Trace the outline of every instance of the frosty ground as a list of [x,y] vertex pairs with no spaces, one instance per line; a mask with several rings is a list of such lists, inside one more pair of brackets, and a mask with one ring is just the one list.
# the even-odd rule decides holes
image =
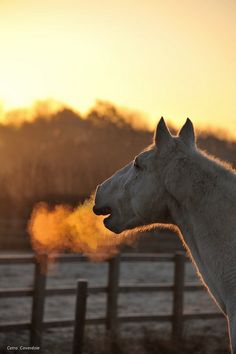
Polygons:
[[[107,281],[107,273],[108,267],[107,263],[89,263],[73,263],[55,264],[50,267],[47,282],[48,287],[67,286],[76,286],[76,281],[81,278],[88,280],[90,286],[98,285],[105,286]],[[119,315],[123,315],[139,313],[152,314],[170,314],[172,310],[172,296],[170,292],[150,292],[148,293],[131,293],[119,295]],[[134,263],[122,262],[120,273],[120,284],[168,283],[173,281],[173,263],[136,262]],[[222,319],[212,320],[204,320],[186,321],[184,328],[184,336],[199,336],[205,338],[213,338],[215,348],[222,343],[227,347],[227,329],[226,322],[222,316]],[[33,286],[33,265],[0,265],[0,289]],[[0,305],[0,323],[16,321],[30,321],[32,304],[30,296],[23,298],[2,298]],[[71,354],[73,331],[72,327],[64,329],[52,329],[45,331],[43,338],[44,353]],[[54,296],[46,299],[45,313],[44,320],[53,319],[74,318],[75,296]],[[120,334],[122,338],[132,338],[133,345],[140,340],[144,332],[167,337],[171,335],[171,326],[167,323],[148,323],[142,324],[121,325]],[[185,293],[184,304],[184,311],[197,313],[202,312],[218,311],[217,307],[205,290],[200,292],[193,292]],[[90,295],[88,299],[87,317],[104,317],[106,306],[106,294]],[[0,334],[0,348],[3,353],[7,345],[29,345],[29,335],[26,330],[15,333]],[[104,326],[86,327],[85,351],[87,347],[86,341],[94,341],[105,334]],[[199,281],[191,264],[186,262],[185,275],[186,281]]]

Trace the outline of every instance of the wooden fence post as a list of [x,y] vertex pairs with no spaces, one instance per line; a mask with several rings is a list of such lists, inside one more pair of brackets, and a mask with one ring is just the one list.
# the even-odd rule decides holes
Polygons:
[[43,254],[42,255],[38,255],[35,261],[34,289],[33,295],[32,310],[31,328],[30,339],[30,346],[40,346],[39,354],[41,352],[42,346],[42,342],[43,320],[44,312],[45,296],[47,273],[48,258],[47,255]]
[[185,262],[185,254],[182,252],[177,252],[175,255],[174,259],[175,265],[174,278],[174,282],[173,305],[173,313],[172,332],[173,338],[178,339],[180,339],[182,335],[183,329],[183,319],[184,297],[184,284]]
[[115,334],[117,329],[118,305],[119,280],[120,266],[120,256],[118,255],[110,260],[109,262],[108,277],[107,304],[106,313],[106,329],[111,331],[112,334]]
[[86,317],[87,292],[88,284],[87,280],[80,279],[77,283],[76,307],[75,312],[75,324],[74,328],[73,349],[73,354],[82,354],[83,350],[83,344],[84,332]]

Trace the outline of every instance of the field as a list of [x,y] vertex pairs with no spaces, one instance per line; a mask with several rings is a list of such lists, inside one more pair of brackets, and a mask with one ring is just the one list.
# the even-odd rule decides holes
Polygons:
[[[181,353],[169,348],[170,344],[163,344],[163,338],[167,338],[165,343],[169,343],[171,331],[170,324],[165,324],[145,323],[147,324],[122,325],[118,342],[112,352],[117,353],[129,353],[129,347],[132,352],[137,348],[137,353]],[[227,353],[228,343],[226,323],[223,318],[216,320],[205,320],[189,321],[185,323],[184,334],[186,338],[193,337],[190,342],[196,344],[193,353]],[[75,285],[77,279],[84,278],[88,280],[90,285],[106,285],[107,275],[107,263],[83,263],[51,265],[48,278],[48,286]],[[130,313],[165,314],[171,312],[172,298],[170,293],[133,293],[131,294],[119,294],[119,315]],[[127,263],[123,262],[121,266],[120,283],[130,283],[171,282],[173,274],[173,263]],[[12,266],[0,266],[0,288],[13,287],[21,287],[33,285],[33,266],[29,265]],[[5,321],[30,320],[31,306],[31,298],[23,298],[17,299],[1,299],[0,309],[1,313],[1,323]],[[43,339],[44,353],[70,354],[73,334],[71,329],[51,330],[45,332]],[[75,296],[57,296],[46,299],[45,319],[54,318],[73,318],[75,302]],[[86,328],[85,353],[111,353],[108,348],[111,344],[106,337],[103,326]],[[203,292],[185,293],[185,312],[217,311],[216,305],[204,290]],[[0,334],[1,349],[3,353],[7,345],[28,345],[28,333],[23,331],[18,333]],[[105,310],[105,294],[89,296],[88,303],[88,317],[104,316]],[[186,281],[198,281],[191,263],[186,263]]]

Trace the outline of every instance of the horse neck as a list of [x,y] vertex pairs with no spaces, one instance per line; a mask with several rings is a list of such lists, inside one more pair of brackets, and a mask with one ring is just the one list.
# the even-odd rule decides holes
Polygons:
[[[227,214],[228,220],[234,216],[236,211],[235,203],[236,193],[236,175],[229,169],[200,153],[197,153],[184,165],[180,174],[175,177],[180,179],[173,184],[172,192],[169,197],[168,205],[173,221],[179,228],[187,244],[191,243],[196,238],[197,242],[201,242],[201,235],[203,235],[203,243],[206,239],[206,235],[213,233],[217,237],[217,233],[222,234],[222,227],[226,229],[231,226],[225,225],[225,219]],[[179,191],[177,186],[181,185]],[[181,179],[182,183],[178,183]]]

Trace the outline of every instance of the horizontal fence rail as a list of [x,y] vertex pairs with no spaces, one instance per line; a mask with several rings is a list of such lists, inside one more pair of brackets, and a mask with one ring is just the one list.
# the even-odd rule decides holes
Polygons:
[[[121,315],[117,318],[119,323],[146,322],[167,322],[173,320],[173,315],[153,315],[137,314],[138,313],[130,315]],[[0,324],[0,332],[6,332],[18,330],[26,330],[31,329],[31,321],[19,321],[18,323],[12,322],[4,324]],[[63,319],[57,320],[59,319],[53,319],[47,320],[43,322],[43,329],[53,328],[57,328],[70,327],[74,326],[75,320],[68,318],[69,319]],[[223,315],[219,312],[220,313],[212,312],[207,312],[203,313],[187,313],[183,314],[183,320],[191,320],[198,319],[202,320],[207,319],[212,319],[223,318]],[[91,325],[106,324],[106,317],[100,317],[98,318],[86,318],[86,325]]]
[[[174,262],[174,254],[158,254],[154,253],[142,254],[134,254],[136,253],[128,254],[129,253],[120,255],[120,261],[125,262],[162,262],[166,263],[167,262]],[[28,264],[30,263],[34,264],[37,256],[33,254],[26,254],[24,255],[0,255],[0,265],[19,264]],[[89,253],[88,256],[75,254],[63,254],[55,257],[54,262],[66,263],[81,262],[87,262],[89,258]],[[189,262],[189,258],[183,254],[185,261]],[[105,258],[106,255],[100,254]]]
[[[189,313],[184,313],[184,292],[189,292],[202,291],[204,288],[202,284],[190,282],[185,283],[184,278],[184,268],[185,262],[190,260],[181,252],[174,254],[123,254],[107,261],[109,265],[108,274],[107,286],[88,286],[85,280],[78,282],[77,286],[46,287],[46,281],[47,277],[46,273],[48,258],[46,255],[37,256],[33,254],[21,255],[0,255],[0,265],[7,265],[34,264],[35,269],[34,282],[34,287],[0,289],[0,298],[29,297],[33,297],[32,314],[31,321],[25,322],[9,322],[0,324],[0,332],[5,332],[23,330],[30,330],[30,339],[31,345],[35,345],[42,346],[42,332],[48,328],[69,327],[74,327],[74,336],[73,353],[81,354],[83,345],[83,334],[85,325],[105,325],[112,335],[117,331],[118,325],[123,323],[142,322],[172,322],[172,336],[180,338],[182,335],[184,321],[189,320],[222,318],[224,316],[219,312]],[[129,314],[122,316],[118,314],[118,294],[133,293],[134,292],[146,293],[157,292],[172,292],[173,296],[173,306],[171,314],[156,315],[150,315],[142,313],[138,314]],[[174,283],[119,284],[119,270],[121,262],[170,262],[174,263]],[[75,319],[66,318],[58,319],[43,320],[44,314],[44,305],[46,296],[60,296],[62,295],[74,295],[77,299],[75,313]],[[100,293],[105,293],[107,297],[107,303],[106,314],[104,317],[92,318],[86,317],[86,302],[87,296],[99,294]],[[88,262],[88,257],[82,255],[72,254],[64,254],[56,257],[54,261],[63,263],[74,262]],[[38,261],[39,256],[45,272],[41,272]],[[78,343],[76,338],[79,338]],[[83,288],[85,292],[83,295]]]
[[[119,293],[144,292],[173,291],[174,285],[170,283],[166,283],[165,285],[156,283],[145,283],[144,285],[136,284],[123,284],[118,287]],[[34,291],[35,290],[31,287],[27,288],[16,288],[0,289],[0,298],[4,298],[8,297],[8,298],[32,296]],[[76,294],[76,287],[51,287],[45,289],[45,295],[49,296],[74,295]],[[190,283],[190,282],[184,286],[184,292],[191,292],[200,291],[204,290],[204,286],[200,284]],[[89,295],[107,292],[108,288],[105,286],[94,286],[88,288],[88,293]]]

